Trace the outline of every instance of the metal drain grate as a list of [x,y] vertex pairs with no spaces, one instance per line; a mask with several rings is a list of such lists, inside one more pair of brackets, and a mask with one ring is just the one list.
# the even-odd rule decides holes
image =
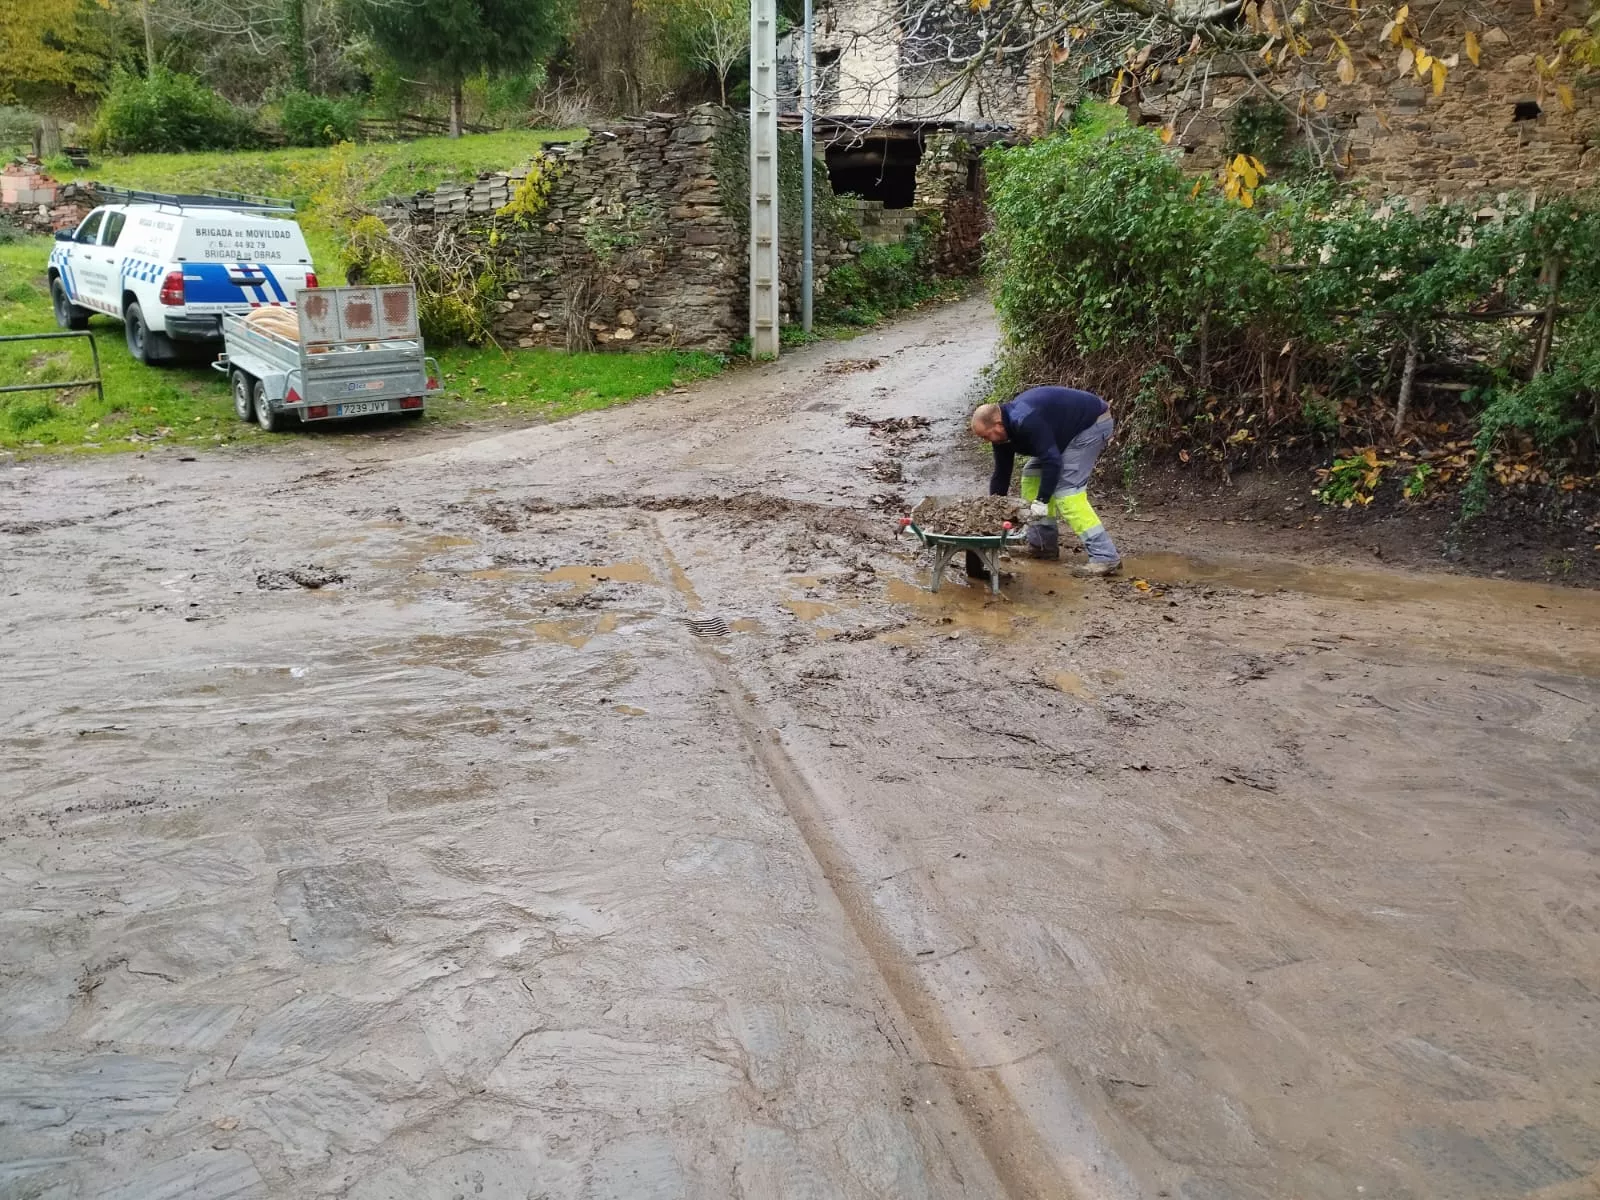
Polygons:
[[728,636],[731,631],[727,621],[721,616],[700,618],[687,618],[687,622],[691,631],[695,636],[707,638]]

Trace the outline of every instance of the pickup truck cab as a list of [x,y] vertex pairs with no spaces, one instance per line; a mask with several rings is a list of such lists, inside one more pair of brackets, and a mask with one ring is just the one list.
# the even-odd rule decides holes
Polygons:
[[122,320],[130,353],[142,363],[158,364],[175,358],[179,343],[221,343],[221,314],[268,306],[293,306],[297,290],[318,286],[310,254],[289,202],[231,193],[171,194],[123,191],[96,185],[94,191],[111,202],[94,209],[74,231],[59,231],[49,260],[48,278],[56,319],[62,328],[83,329],[94,312]]

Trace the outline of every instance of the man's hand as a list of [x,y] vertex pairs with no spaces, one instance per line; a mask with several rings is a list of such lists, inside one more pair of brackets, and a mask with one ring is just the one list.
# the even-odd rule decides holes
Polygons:
[[1028,512],[1030,516],[1036,520],[1042,519],[1049,515],[1048,505],[1037,501],[1033,501],[1028,506]]

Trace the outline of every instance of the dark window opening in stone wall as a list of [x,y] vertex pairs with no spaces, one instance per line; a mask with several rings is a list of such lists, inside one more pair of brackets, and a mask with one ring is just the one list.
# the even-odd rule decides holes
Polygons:
[[1513,122],[1530,121],[1538,119],[1542,113],[1541,106],[1534,100],[1524,100],[1514,103]]
[[831,145],[826,149],[826,160],[832,189],[836,195],[852,195],[864,199],[881,201],[886,209],[910,208],[915,202],[915,175],[923,150],[921,136],[867,138],[860,142]]

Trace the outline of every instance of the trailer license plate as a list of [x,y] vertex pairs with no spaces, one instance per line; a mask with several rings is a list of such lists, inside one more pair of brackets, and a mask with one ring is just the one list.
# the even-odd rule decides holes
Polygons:
[[371,402],[347,403],[339,405],[338,416],[354,416],[388,412],[389,408],[388,401],[373,401]]

